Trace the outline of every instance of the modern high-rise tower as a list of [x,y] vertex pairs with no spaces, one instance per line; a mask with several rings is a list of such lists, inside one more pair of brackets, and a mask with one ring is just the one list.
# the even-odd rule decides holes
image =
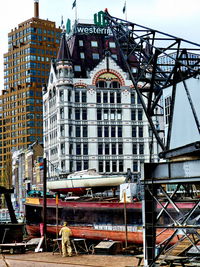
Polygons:
[[27,148],[33,142],[37,141],[41,142],[43,137],[42,92],[42,84],[46,83],[49,75],[50,65],[51,59],[56,57],[58,49],[61,29],[56,27],[55,22],[44,20],[39,18],[39,0],[34,0],[34,17],[31,18],[21,23],[8,34],[8,52],[4,54],[4,89],[0,98],[1,125],[0,126],[1,133],[0,154],[0,172],[1,184],[11,185],[11,151]]

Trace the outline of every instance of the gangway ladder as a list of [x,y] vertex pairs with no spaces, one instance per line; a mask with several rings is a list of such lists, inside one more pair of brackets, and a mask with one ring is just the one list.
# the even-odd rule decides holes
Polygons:
[[188,250],[193,246],[197,244],[200,240],[200,235],[199,237],[200,231],[200,230],[197,230],[197,234],[191,233],[193,234],[189,234],[181,238],[180,239],[178,242],[167,250],[164,252],[169,255],[178,256],[182,254]]

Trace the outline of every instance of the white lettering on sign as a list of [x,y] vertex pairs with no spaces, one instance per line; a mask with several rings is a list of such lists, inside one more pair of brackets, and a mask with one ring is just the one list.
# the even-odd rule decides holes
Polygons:
[[104,28],[92,26],[76,26],[75,31],[76,33],[83,34],[99,34],[108,35],[112,35],[112,33],[110,29],[108,28]]

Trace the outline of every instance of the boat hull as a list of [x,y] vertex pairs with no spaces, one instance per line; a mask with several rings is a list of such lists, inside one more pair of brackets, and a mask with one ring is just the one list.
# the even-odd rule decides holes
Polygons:
[[[125,231],[118,231],[100,230],[94,229],[90,227],[80,227],[69,226],[72,231],[72,237],[75,238],[83,238],[91,240],[113,240],[118,241],[125,242],[126,238],[126,234]],[[131,232],[127,232],[127,242],[131,244],[142,245],[143,243],[143,234],[142,229],[139,229],[139,230]],[[40,236],[40,226],[38,225],[27,225],[27,231],[30,236]],[[156,238],[156,243],[158,244],[169,238],[173,233],[173,230],[166,230],[165,232],[160,235]],[[56,235],[59,231],[61,227],[56,228],[58,227],[51,225],[50,227],[48,224],[47,229],[48,236],[55,237]],[[169,243],[174,244],[179,241],[177,236],[175,236],[171,242]],[[157,234],[159,234],[162,230],[158,229]]]
[[[64,221],[68,222],[70,228],[72,229],[73,237],[90,239],[95,240],[113,240],[125,242],[126,236],[125,225],[127,225],[127,243],[141,244],[143,243],[142,224],[142,202],[125,203],[127,204],[117,202],[113,199],[109,201],[89,201],[89,199],[82,200],[80,199],[75,201],[71,199],[67,201],[59,200],[57,205],[55,199],[47,199],[47,235],[49,236],[56,237],[56,233],[59,231],[60,227]],[[26,203],[26,212],[27,230],[30,235],[36,236],[40,236],[40,223],[42,222],[43,206],[43,198],[27,198]],[[156,243],[162,242],[172,235],[173,231],[168,229],[156,237]],[[177,207],[184,209],[186,212],[194,207],[194,203],[177,203]],[[168,224],[165,217],[163,217],[159,225]],[[176,243],[178,239],[176,235],[170,243]],[[174,208],[170,203],[168,207],[173,213]],[[159,230],[158,228],[157,235],[163,229]],[[158,209],[159,211],[162,207],[158,205]],[[56,227],[56,221],[58,221],[58,227]]]

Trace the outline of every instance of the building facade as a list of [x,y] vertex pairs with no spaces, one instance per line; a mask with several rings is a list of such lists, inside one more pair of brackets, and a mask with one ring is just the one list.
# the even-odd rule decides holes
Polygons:
[[37,189],[42,190],[43,188],[43,146],[37,142],[32,143],[27,149],[18,150],[12,153],[12,184],[14,187],[14,193],[12,196],[12,201],[14,209],[18,216],[24,214],[24,205],[27,192],[28,191]]
[[56,57],[59,45],[61,29],[56,27],[54,22],[47,20],[43,20],[39,18],[39,1],[34,0],[34,17],[21,23],[8,34],[8,52],[4,56],[4,89],[0,97],[1,117],[1,124],[0,128],[1,132],[0,157],[0,171],[1,183],[5,185],[11,186],[11,152],[14,151],[27,148],[29,145],[37,140],[42,143],[43,139],[42,91],[42,84],[46,83],[49,75],[50,65],[51,59]]
[[[157,143],[151,135],[148,122],[146,118],[141,104],[127,72],[124,66],[119,52],[111,35],[106,32],[98,30],[97,26],[78,23],[66,41],[65,34],[63,32],[59,51],[56,60],[52,62],[48,85],[43,91],[44,138],[44,155],[49,163],[49,176],[56,176],[94,167],[98,172],[102,173],[111,174],[126,173],[129,167],[137,178],[140,174],[140,166],[141,162],[149,161],[151,152],[151,158],[154,162],[158,160],[157,154],[158,150]],[[135,58],[130,59],[131,68],[134,74],[137,68],[137,62]]]

